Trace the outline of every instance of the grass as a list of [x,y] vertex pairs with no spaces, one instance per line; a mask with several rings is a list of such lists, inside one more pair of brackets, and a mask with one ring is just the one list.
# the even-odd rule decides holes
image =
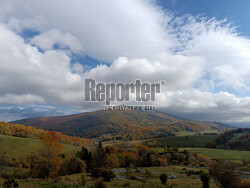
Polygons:
[[[10,136],[2,135],[0,133],[0,155],[2,154],[6,154],[10,156],[17,157],[25,156],[32,153],[38,152],[41,146],[42,146],[41,141],[42,140],[37,139],[23,138]],[[63,146],[63,152],[66,153],[75,152],[80,150],[80,147],[79,147],[72,145],[66,144],[62,144]]]
[[[164,147],[166,145],[173,147],[184,148],[192,147],[196,147],[198,148],[203,147],[209,142],[216,140],[216,138],[219,136],[217,135],[190,135],[186,136],[182,136],[172,137],[160,138],[156,139],[158,143],[161,147]],[[149,140],[149,142],[153,142],[153,140]]]
[[[200,180],[199,175],[194,175],[188,176],[185,174],[185,170],[190,170],[200,171],[199,168],[192,167],[178,166],[170,165],[166,167],[152,167],[138,168],[141,169],[146,169],[152,172],[160,172],[157,174],[143,174],[139,172],[135,172],[136,175],[147,179],[142,180],[138,180],[120,179],[115,178],[110,182],[105,182],[108,188],[116,188],[129,187],[134,188],[139,187],[150,188],[155,187],[164,188],[169,188],[171,184],[174,188],[199,188],[203,186]],[[45,188],[55,187],[59,188],[63,187],[67,188],[68,187],[76,188],[77,187],[83,187],[79,185],[80,174],[76,174],[72,175],[64,176],[58,178],[57,181],[47,180],[32,179],[22,180],[17,180],[20,184],[20,188],[31,188],[35,187],[40,188],[46,187]],[[168,187],[161,184],[159,177],[161,173],[165,173],[169,174],[173,173],[176,177],[176,179],[168,179]],[[89,188],[94,186],[96,180],[90,177],[90,174],[88,174],[87,179],[87,183],[85,187]],[[210,188],[218,188],[212,181]],[[124,175],[123,173],[118,175]],[[0,184],[2,183],[0,179]]]
[[249,159],[250,157],[250,151],[244,151],[228,150],[218,149],[200,148],[184,148],[187,150],[191,152],[203,154],[211,158],[212,159],[225,159],[238,160]]

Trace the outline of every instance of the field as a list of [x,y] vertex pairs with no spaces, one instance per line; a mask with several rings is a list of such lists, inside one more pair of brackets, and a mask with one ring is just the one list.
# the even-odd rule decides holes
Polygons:
[[[136,176],[143,178],[139,180],[131,180],[120,178],[126,176],[125,173],[126,169],[122,168],[118,169],[114,169],[117,177],[110,182],[105,182],[106,186],[111,188],[122,187],[143,187],[148,188],[157,187],[162,188],[166,187],[161,184],[159,177],[161,173],[166,173],[169,175],[173,175],[177,178],[168,180],[168,187],[172,185],[173,187],[178,188],[199,188],[203,186],[200,180],[199,175],[195,175],[187,176],[185,172],[187,170],[191,170],[198,171],[202,170],[200,168],[170,165],[166,167],[153,167],[139,168],[142,172],[135,172]],[[23,180],[19,180],[20,188],[27,188],[32,187],[43,188],[58,187],[56,188],[65,187],[63,188],[72,187],[83,187],[78,184],[80,181],[80,174],[76,174],[72,175],[64,176],[58,178],[58,181],[46,180],[48,181],[33,179]],[[89,173],[87,177],[88,180],[86,186],[87,188],[94,187],[95,179],[91,178]],[[219,188],[212,180],[210,188]],[[147,173],[144,172],[147,170]],[[202,169],[206,171],[206,169]]]
[[[24,156],[28,154],[37,152],[42,145],[41,142],[41,140],[35,139],[24,138],[9,136],[4,135],[0,135],[0,155],[2,154],[6,154],[10,156],[17,157]],[[80,147],[75,146],[67,144],[63,144],[63,151],[64,153],[75,152],[80,150]]]
[[250,151],[245,151],[227,150],[218,149],[200,148],[184,148],[187,150],[191,152],[203,154],[211,158],[212,159],[226,159],[237,160],[250,159]]
[[[189,171],[197,172],[201,170],[208,171],[208,169],[204,167],[177,165],[170,164],[162,167],[143,167],[139,168],[139,171],[135,171],[135,173],[137,180],[126,179],[126,168],[113,169],[116,175],[116,178],[109,182],[104,183],[109,187],[143,187],[147,188],[156,187],[166,187],[161,184],[159,177],[161,173],[165,173],[176,178],[168,180],[168,187],[172,186],[178,188],[198,188],[202,187],[199,175],[195,174],[187,175]],[[189,148],[190,144],[194,147],[199,147],[210,141],[216,139],[217,135],[192,135],[188,136],[183,136],[163,138],[157,139],[157,141],[160,146],[165,146],[165,145],[178,147],[181,146],[189,146],[180,148],[180,150],[185,149],[195,153],[200,153],[208,156],[213,159],[219,159],[221,158],[237,160],[248,159],[250,158],[250,151],[220,150],[222,149],[194,148]],[[41,141],[37,139],[22,138],[10,136],[0,135],[0,154],[6,154],[18,158],[38,151],[41,146]],[[17,180],[21,188],[44,187],[56,187],[58,188],[63,187],[67,188],[68,187],[82,187],[80,184],[80,174],[72,174],[74,175],[61,176],[54,180],[42,180],[29,178],[25,180]],[[63,144],[63,153],[73,153],[80,150],[80,147],[66,144]],[[87,182],[85,187],[94,187],[96,181],[88,172],[87,177]],[[2,171],[15,171],[16,167],[6,167],[1,168]],[[165,150],[164,147],[160,147],[151,149],[161,152]],[[212,180],[210,188],[219,188]],[[5,180],[0,179],[0,185]],[[153,143],[153,140],[148,140],[149,143]],[[28,170],[23,168],[18,170]]]
[[[186,135],[188,136],[183,136],[171,137],[161,138],[155,139],[160,146],[163,147],[166,145],[173,147],[184,148],[196,147],[199,148],[203,147],[209,142],[216,140],[216,138],[219,136],[217,135]],[[149,140],[149,143],[155,141],[153,140]]]

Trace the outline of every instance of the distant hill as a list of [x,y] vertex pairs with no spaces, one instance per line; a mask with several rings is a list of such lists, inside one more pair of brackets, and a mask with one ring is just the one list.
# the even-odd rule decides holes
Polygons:
[[211,148],[232,149],[233,150],[246,150],[250,151],[250,128],[238,128],[240,129],[236,129],[228,131],[218,136],[218,138],[212,142],[208,142],[206,145],[206,147]]
[[168,114],[157,111],[105,111],[98,111],[64,116],[50,117],[30,118],[11,122],[14,123],[28,125],[47,130],[59,131],[65,134],[90,138],[105,137],[116,137],[116,139],[131,139],[129,140],[173,136],[177,133],[185,132],[186,133],[195,133],[214,132],[219,133],[231,129],[231,127],[227,125],[215,122],[208,122],[190,121]]

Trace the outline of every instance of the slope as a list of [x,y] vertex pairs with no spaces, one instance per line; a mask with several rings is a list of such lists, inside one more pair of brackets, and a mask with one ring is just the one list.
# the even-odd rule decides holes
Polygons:
[[161,137],[172,136],[180,132],[194,133],[211,132],[223,132],[231,127],[220,123],[212,122],[203,122],[191,121],[179,118],[175,116],[157,111],[97,111],[91,112],[84,113],[65,116],[50,117],[32,118],[25,119],[13,122],[11,122],[26,125],[35,126],[35,127],[48,130],[59,131],[65,134],[90,138],[94,138],[109,134],[118,139],[141,139],[157,137]]

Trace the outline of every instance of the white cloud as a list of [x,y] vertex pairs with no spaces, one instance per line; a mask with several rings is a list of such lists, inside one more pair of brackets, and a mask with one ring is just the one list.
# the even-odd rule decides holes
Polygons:
[[50,50],[54,49],[54,46],[58,44],[59,48],[68,48],[72,50],[72,52],[77,53],[81,53],[83,52],[83,48],[81,43],[80,43],[76,37],[69,33],[63,33],[59,30],[55,29],[53,29],[43,33],[39,35],[38,35],[31,39],[31,44],[33,44],[39,47],[44,50]]
[[30,94],[18,95],[8,94],[4,96],[0,96],[0,103],[5,104],[21,105],[22,104],[31,104],[36,103],[40,104],[45,103],[45,101],[42,97]]
[[199,120],[220,121],[228,123],[235,123],[244,122],[244,120],[249,119],[250,109],[250,97],[244,97],[240,98],[234,95],[227,92],[212,93],[208,92],[200,91],[196,89],[185,91],[167,91],[164,95],[159,97],[157,104],[158,107],[166,111],[174,113],[186,118]]
[[[10,0],[6,3],[0,0],[0,12],[4,11],[0,16],[1,21],[6,23],[0,24],[0,104],[31,104],[35,103],[57,105],[68,105],[78,109],[90,109],[99,107],[101,105],[84,103],[84,78],[92,78],[104,82],[117,81],[132,82],[136,79],[151,82],[157,82],[164,79],[167,83],[163,91],[158,97],[157,106],[165,110],[191,119],[208,120],[218,120],[226,122],[249,122],[250,106],[250,97],[239,97],[235,93],[242,93],[249,96],[250,82],[250,39],[242,36],[224,20],[219,22],[216,18],[210,19],[188,15],[181,17],[174,17],[168,13],[164,13],[150,1],[135,0],[121,1],[111,0],[97,1],[93,0],[83,1],[77,0],[73,1],[65,0],[60,1],[50,0],[39,1],[35,0],[26,0],[22,1]],[[100,65],[87,71],[85,65],[75,62],[71,63],[71,54],[68,49],[75,53],[83,53],[103,61],[110,61],[110,65]],[[24,28],[35,28],[42,33],[27,41],[16,33],[20,32]],[[52,47],[56,44],[61,47],[57,50]],[[36,46],[40,47],[44,52],[40,52]]]
[[74,34],[81,42],[87,54],[102,61],[111,62],[120,56],[125,56],[129,58],[153,58],[160,52],[167,50],[168,47],[172,45],[170,38],[166,33],[165,26],[166,19],[164,13],[149,0],[128,0],[124,1],[112,0],[73,0],[75,1],[67,0],[23,0],[22,2],[18,0],[8,0],[4,5],[0,4],[0,12],[4,10],[7,5],[9,7],[4,16],[2,16],[2,21],[16,19],[10,23],[15,28],[20,29],[22,26],[35,28],[41,31],[47,32],[52,29],[58,29],[64,32]]
[[230,88],[240,91],[240,90],[244,90],[249,91],[250,77],[250,39],[246,37],[240,35],[225,21],[218,21],[214,18],[209,20],[203,18],[198,20],[191,16],[189,16],[190,21],[189,21],[180,29],[179,33],[188,33],[188,36],[183,39],[185,42],[182,41],[183,49],[180,53],[181,54],[189,56],[200,56],[204,58],[205,63],[203,68],[206,72],[209,77],[214,81],[216,81],[218,86]]
[[81,76],[71,72],[70,58],[66,52],[58,50],[48,50],[43,53],[39,52],[37,48],[25,43],[22,38],[10,30],[5,24],[0,24],[0,92],[0,96],[4,96],[9,94],[20,95],[30,94],[44,98],[48,104],[52,102],[56,104],[62,102],[66,103],[75,100],[82,100],[83,87],[82,84],[84,83]]

